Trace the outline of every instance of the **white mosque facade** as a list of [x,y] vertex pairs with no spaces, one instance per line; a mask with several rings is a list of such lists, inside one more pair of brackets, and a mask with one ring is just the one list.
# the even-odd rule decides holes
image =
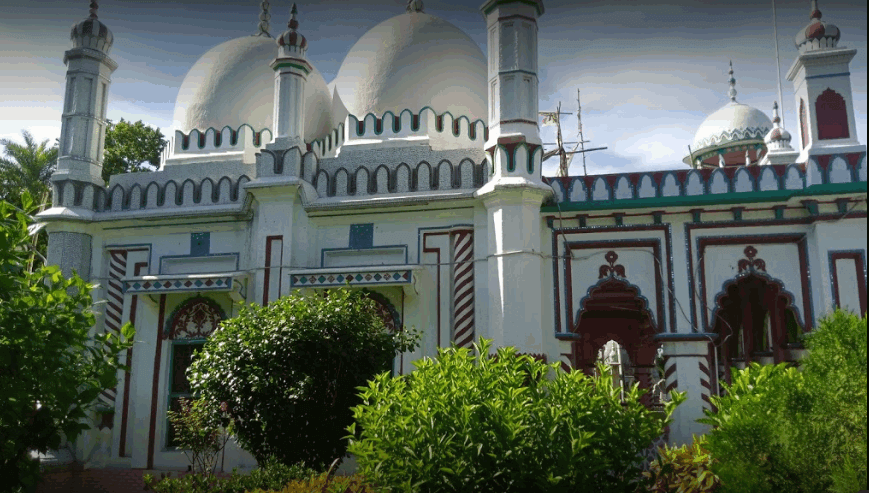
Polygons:
[[[186,457],[172,445],[165,412],[176,398],[190,394],[183,372],[193,349],[225,318],[238,313],[238,302],[266,304],[299,289],[307,293],[346,285],[371,293],[392,331],[412,326],[423,332],[419,348],[394,360],[397,374],[412,371],[412,362],[453,344],[465,347],[481,336],[571,369],[589,371],[609,340],[621,345],[626,373],[642,386],[687,391],[669,431],[669,440],[682,443],[706,429],[696,422],[732,366],[797,360],[804,350],[798,339],[836,306],[866,312],[866,147],[857,141],[848,65],[857,50],[838,47],[839,29],[823,20],[813,2],[810,25],[796,37],[798,52],[789,73],[801,121],[794,137],[760,110],[738,103],[731,79],[731,102],[702,123],[683,168],[664,171],[548,178],[541,175],[542,144],[538,120],[537,18],[545,13],[542,0],[489,0],[480,7],[488,41],[485,54],[465,33],[411,1],[406,12],[372,27],[350,50],[335,79],[328,85],[306,54],[307,42],[294,13],[287,31],[272,39],[264,15],[259,34],[219,44],[196,61],[181,86],[175,108],[175,131],[157,172],[113,176],[106,187],[101,178],[107,95],[115,63],[109,56],[113,35],[94,15],[72,28],[73,47],[63,55],[68,68],[58,169],[53,178],[53,206],[39,215],[49,231],[49,261],[100,285],[94,296],[105,302],[95,330],[117,331],[128,320],[137,328],[135,347],[122,357],[132,366],[104,396],[97,428],[78,442],[76,452],[88,464],[144,469],[185,469]],[[225,468],[254,466],[250,455],[232,446],[225,459]],[[662,371],[654,365],[662,350]]]

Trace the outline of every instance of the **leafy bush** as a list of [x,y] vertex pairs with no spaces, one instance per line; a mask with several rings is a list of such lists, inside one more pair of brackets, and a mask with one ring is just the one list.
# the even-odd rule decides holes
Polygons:
[[846,312],[837,311],[819,322],[819,326],[805,338],[809,354],[801,363],[801,370],[782,365],[772,366],[750,365],[747,369],[733,372],[732,386],[725,386],[726,395],[712,400],[719,410],[701,421],[716,426],[708,435],[708,449],[717,462],[712,466],[728,492],[824,492],[851,492],[867,488],[867,320]]
[[212,473],[216,465],[219,455],[224,448],[231,432],[231,419],[222,419],[221,411],[225,412],[226,408],[225,404],[216,408],[207,402],[200,399],[192,400],[181,398],[179,402],[181,408],[177,411],[168,411],[169,420],[174,430],[178,447],[183,451],[190,461],[193,472]]
[[284,488],[289,482],[306,480],[316,475],[317,471],[310,469],[301,464],[290,466],[285,465],[272,459],[264,461],[261,467],[252,471],[247,475],[234,470],[229,478],[221,478],[208,474],[191,473],[177,478],[168,477],[158,480],[149,475],[144,476],[146,489],[160,493],[245,493],[249,491],[260,490],[272,491]]
[[[347,477],[335,476],[330,476],[327,471],[317,476],[306,480],[300,480],[292,481],[283,488],[279,490],[279,493],[375,493],[378,491],[372,487],[360,476],[356,475]],[[255,493],[267,493],[265,492],[252,492]]]
[[226,402],[228,415],[234,420],[234,431],[240,445],[253,454],[259,463],[270,455],[285,463],[305,462],[319,467],[346,453],[345,429],[352,421],[351,407],[360,402],[355,389],[374,375],[389,369],[396,354],[410,349],[413,343],[404,331],[394,334],[388,333],[376,311],[376,305],[363,292],[340,289],[320,295],[284,297],[264,307],[253,305],[243,307],[238,317],[225,321],[208,341],[189,371],[191,384],[203,399],[214,404]]
[[687,493],[697,493],[718,492],[721,487],[721,481],[711,470],[713,460],[708,452],[705,436],[695,437],[692,444],[679,447],[666,446],[659,449],[659,457],[650,464],[650,470],[643,473],[648,482],[647,491],[651,493],[666,493],[670,492]]
[[489,354],[491,341],[481,340],[475,357],[468,349],[441,349],[436,360],[427,359],[417,362],[414,373],[400,378],[383,373],[360,389],[363,402],[352,410],[357,423],[348,428],[351,434],[348,450],[356,456],[360,473],[387,491],[416,492],[449,491],[465,492],[590,491],[601,492],[632,491],[641,474],[641,453],[660,433],[683,395],[673,393],[664,416],[649,410],[640,403],[641,392],[636,385],[626,394],[624,403],[609,377],[590,377],[578,371],[567,373],[560,370],[558,364],[547,365],[528,356],[518,356],[514,348],[499,348],[494,356]]
[[[86,420],[100,392],[117,385],[117,370],[125,368],[118,363],[117,355],[132,346],[133,328],[128,324],[122,328],[120,337],[111,333],[91,335],[91,328],[95,322],[90,292],[93,287],[75,274],[67,280],[56,265],[30,270],[27,266],[35,248],[27,229],[34,222],[27,214],[5,202],[0,202],[0,479],[3,486],[14,492],[19,488],[32,488],[38,480],[38,464],[29,458],[29,450],[45,451],[58,448],[64,440],[72,441],[93,423]],[[22,205],[29,211],[35,206],[26,192],[21,195]]]

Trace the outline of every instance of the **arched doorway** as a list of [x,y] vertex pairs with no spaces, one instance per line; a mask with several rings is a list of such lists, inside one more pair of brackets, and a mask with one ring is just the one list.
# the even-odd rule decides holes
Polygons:
[[[589,374],[593,373],[601,352],[608,343],[615,342],[619,348],[625,351],[630,368],[623,364],[619,370],[624,375],[630,373],[633,381],[639,383],[640,388],[651,391],[654,383],[655,360],[658,353],[658,346],[654,339],[657,332],[652,314],[649,310],[647,301],[640,293],[638,288],[626,280],[624,267],[615,263],[618,257],[614,252],[607,252],[607,259],[610,265],[601,267],[599,282],[592,287],[581,301],[576,323],[572,331],[580,337],[572,346],[572,366]],[[650,406],[658,401],[650,392],[643,396],[643,403]]]
[[720,336],[715,347],[718,368],[717,377],[731,383],[731,368],[743,369],[752,362],[764,364],[774,364],[795,360],[790,351],[802,347],[800,340],[803,330],[796,309],[793,305],[793,296],[785,290],[781,282],[766,275],[763,261],[752,257],[750,247],[745,251],[753,265],[740,265],[741,274],[736,278],[724,284],[721,292],[716,296],[715,311],[712,318],[712,331]]

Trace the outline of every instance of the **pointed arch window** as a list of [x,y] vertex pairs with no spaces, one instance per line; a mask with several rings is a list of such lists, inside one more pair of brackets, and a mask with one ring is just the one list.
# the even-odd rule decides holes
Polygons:
[[849,133],[847,107],[845,100],[839,93],[831,89],[827,89],[819,95],[815,103],[815,108],[819,140],[840,139],[849,137]]
[[[208,337],[226,317],[219,304],[209,298],[197,296],[189,299],[180,304],[170,317],[165,337],[171,343],[168,392],[168,409],[175,411],[180,410],[180,398],[188,399],[194,397],[187,375],[187,370],[203,347]],[[168,418],[166,422],[167,436],[167,447],[176,447],[176,437]]]

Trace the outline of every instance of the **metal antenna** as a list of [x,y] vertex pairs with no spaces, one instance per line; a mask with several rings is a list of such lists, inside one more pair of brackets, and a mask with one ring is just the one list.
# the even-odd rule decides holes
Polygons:
[[[777,21],[775,0],[772,0],[773,21],[775,44],[776,67],[777,73],[778,101],[783,105],[782,92],[781,75],[780,66],[781,66],[777,33]],[[781,125],[783,129],[785,126],[783,116],[781,118]],[[782,116],[784,113],[784,109],[782,106]]]

